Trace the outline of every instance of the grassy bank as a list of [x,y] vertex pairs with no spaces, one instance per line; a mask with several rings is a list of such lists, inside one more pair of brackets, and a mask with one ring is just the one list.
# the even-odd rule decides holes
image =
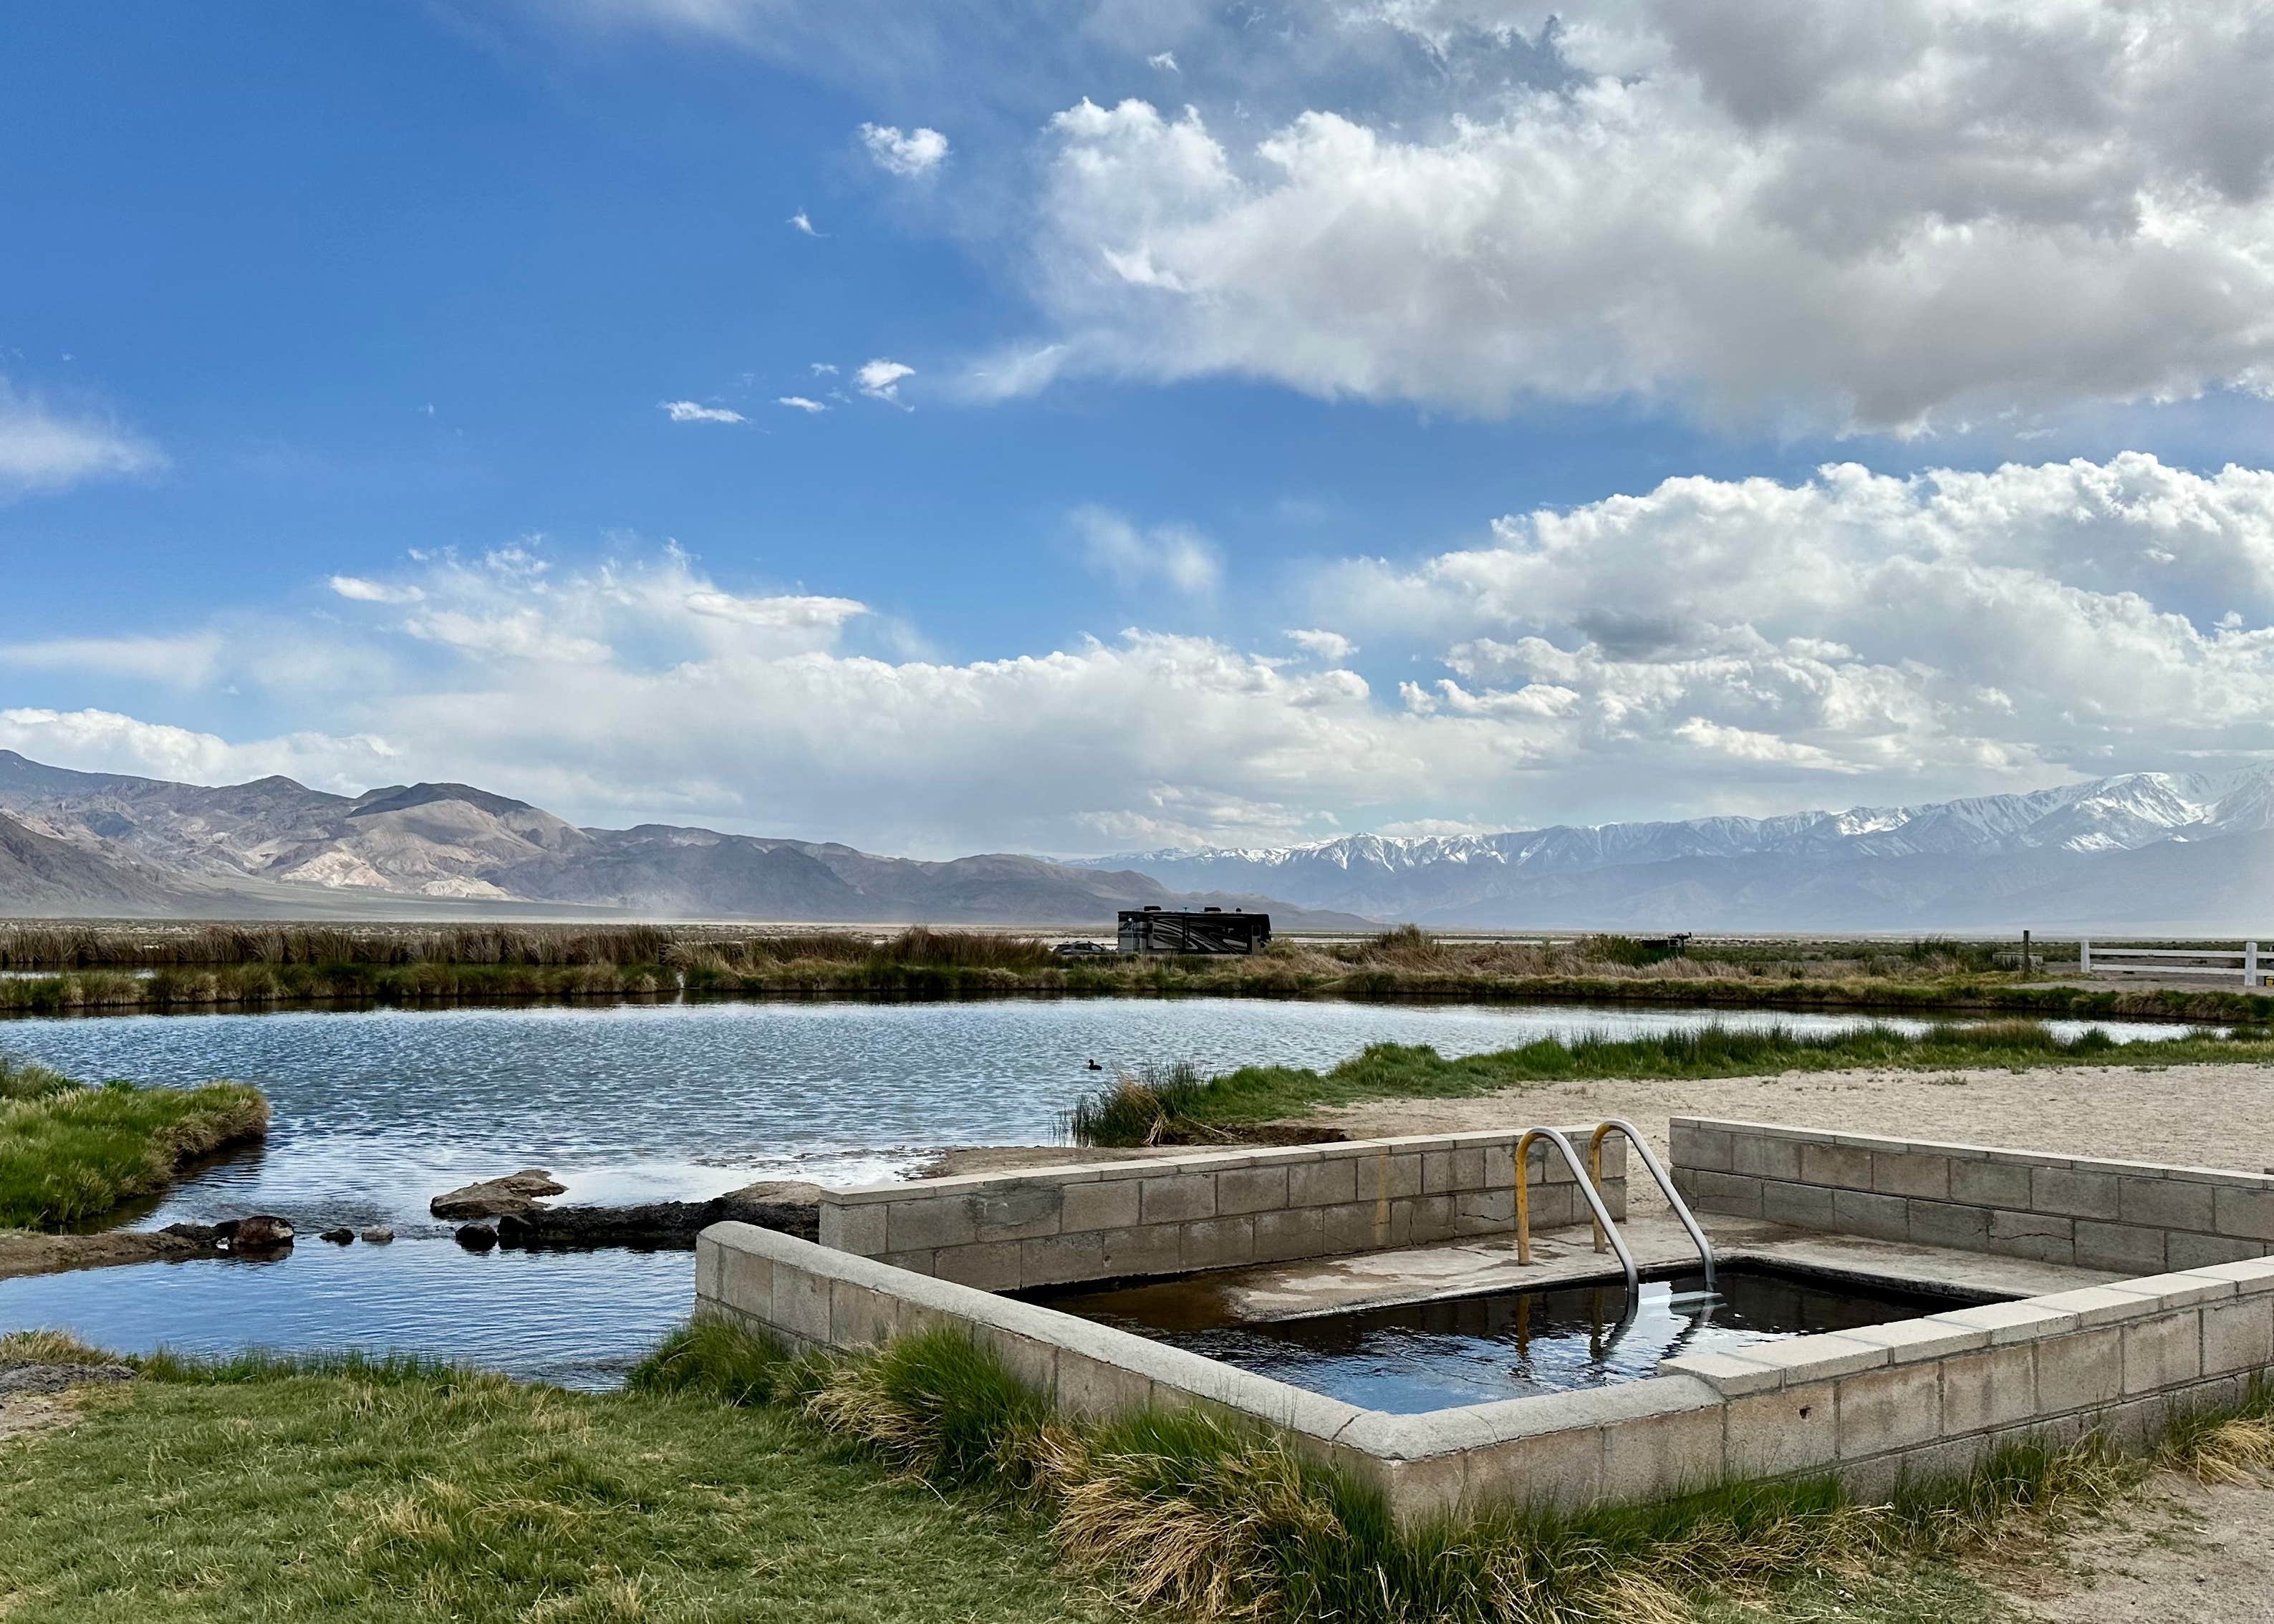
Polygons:
[[[11,1624],[973,1624],[1111,1617],[1081,1586],[1056,1575],[1047,1540],[1020,1523],[890,1478],[872,1462],[827,1448],[796,1415],[757,1410],[726,1419],[707,1395],[584,1395],[413,1366],[339,1361],[305,1368],[251,1363],[206,1370],[162,1362],[132,1385],[91,1391],[84,1417],[67,1430],[0,1446],[0,1613]],[[54,1357],[56,1348],[17,1341],[15,1355]]]
[[19,1065],[0,1057],[0,1229],[64,1229],[98,1218],[123,1203],[162,1190],[183,1164],[266,1133],[269,1111],[260,1092],[245,1085],[218,1082],[194,1088],[143,1087],[124,1082],[88,1086],[42,1067]]
[[1440,940],[1409,928],[1346,944],[1283,938],[1253,959],[1061,959],[1040,938],[977,930],[753,932],[717,927],[97,927],[0,926],[0,1013],[47,1014],[355,1004],[410,1006],[680,996],[834,996],[944,998],[1020,995],[1400,997],[1916,1011],[2094,1018],[2148,1017],[2226,1021],[2274,1019],[2274,999],[2240,991],[2026,986],[1984,945],[1925,940],[1905,944],[1737,942],[1704,944],[1684,957],[1615,935],[1542,942]]
[[1781,1026],[1746,1029],[1719,1026],[1630,1039],[1589,1036],[1546,1038],[1517,1049],[1449,1060],[1429,1047],[1377,1044],[1328,1071],[1252,1066],[1205,1079],[1188,1067],[1125,1078],[1078,1102],[1067,1123],[1076,1143],[1105,1147],[1198,1142],[1236,1137],[1241,1128],[1318,1108],[1384,1099],[1457,1098],[1532,1085],[1584,1079],[1690,1079],[1872,1067],[1940,1071],[1969,1067],[2029,1067],[2095,1064],[2164,1065],[2211,1062],[2274,1063],[2274,1036],[2263,1028],[2120,1044],[2097,1029],[2063,1039],[2038,1022],[2008,1021],[1938,1025],[1915,1036],[1880,1024],[1841,1033],[1803,1034]]
[[[1108,1425],[1069,1423],[967,1340],[934,1333],[862,1358],[791,1361],[757,1339],[711,1324],[676,1336],[618,1395],[582,1395],[406,1364],[141,1361],[141,1380],[92,1392],[75,1426],[0,1446],[0,1612],[13,1624],[143,1624],[155,1620],[573,1624],[827,1620],[840,1624],[1163,1616],[1360,1624],[1664,1624],[1736,1606],[1765,1623],[1992,1619],[2001,1610],[1954,1562],[2021,1547],[2069,1512],[2109,1502],[2145,1470],[2099,1447],[2008,1450],[1970,1474],[1910,1485],[1888,1504],[1859,1503],[1830,1481],[1731,1485],[1658,1506],[1557,1515],[1517,1511],[1401,1531],[1374,1494],[1257,1432],[1188,1413],[1134,1415]],[[2274,1405],[2262,1394],[2240,1410],[2191,1417],[2165,1436],[2157,1462],[2216,1478],[2274,1461]],[[0,1339],[0,1362],[98,1357],[51,1337]]]

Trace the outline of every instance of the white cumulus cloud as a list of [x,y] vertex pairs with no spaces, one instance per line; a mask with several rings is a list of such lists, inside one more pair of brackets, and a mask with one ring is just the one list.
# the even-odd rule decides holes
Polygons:
[[1313,629],[1290,629],[1285,634],[1286,638],[1306,654],[1329,664],[1344,661],[1358,651],[1358,647],[1352,640],[1333,630]]
[[826,405],[811,398],[800,395],[785,395],[777,398],[778,404],[809,414],[817,414],[828,410]]
[[875,358],[865,363],[855,370],[855,381],[861,393],[870,397],[897,404],[900,403],[898,390],[901,381],[915,374],[915,368],[887,358]]
[[862,145],[873,162],[891,174],[905,177],[920,177],[934,172],[949,155],[949,139],[938,131],[922,126],[904,133],[899,127],[863,123],[859,132]]
[[1418,122],[1317,107],[1236,143],[1199,110],[1082,102],[1053,120],[1039,280],[1067,367],[1168,379],[1213,372],[1272,378],[1306,391],[1496,414],[1523,402],[1643,398],[1728,418],[1906,430],[1977,409],[2180,397],[2212,387],[2274,387],[2274,113],[2253,86],[2274,79],[2274,29],[2256,4],[2127,4],[2113,0],[1921,0],[1894,7],[1772,4],[1385,0],[1358,10],[1472,66],[1518,38],[1547,51],[1564,74]]

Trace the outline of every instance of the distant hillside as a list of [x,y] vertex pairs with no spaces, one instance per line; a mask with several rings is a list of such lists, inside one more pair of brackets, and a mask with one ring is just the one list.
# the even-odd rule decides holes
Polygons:
[[1369,921],[1339,911],[1296,908],[1255,894],[1185,896],[1143,875],[994,853],[933,863],[876,856],[845,846],[757,838],[658,824],[623,830],[581,829],[527,803],[463,784],[391,785],[352,798],[317,792],[282,777],[217,788],[54,768],[0,749],[0,908],[20,914],[147,915],[440,914],[600,912],[658,918],[727,918],[782,921],[1035,924],[1104,929],[1121,907],[1213,905],[1268,910],[1290,928],[1359,929]]
[[187,892],[167,883],[163,877],[117,853],[88,849],[39,832],[11,817],[0,815],[0,897],[18,911],[63,914],[105,913],[125,915],[178,912]]
[[1741,931],[2060,929],[2064,930],[2274,932],[2274,767],[2226,775],[2128,774],[2033,793],[1781,816],[1545,828],[1482,836],[1402,839],[1366,834],[1306,846],[1162,852],[1097,860],[1101,867],[1133,869],[1174,887],[1264,890],[1301,904],[1449,928]]

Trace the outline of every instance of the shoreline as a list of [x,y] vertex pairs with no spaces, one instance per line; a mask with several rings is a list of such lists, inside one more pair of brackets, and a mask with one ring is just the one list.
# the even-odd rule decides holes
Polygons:
[[90,1019],[174,1014],[413,1011],[471,1008],[539,1008],[611,1004],[652,1007],[828,1001],[887,1004],[1039,1000],[1229,998],[1282,1002],[1489,1004],[1551,1007],[1591,1004],[1977,1019],[2156,1020],[2209,1025],[2274,1023],[2274,995],[2170,987],[1850,981],[1766,982],[1724,977],[1487,977],[1393,976],[1379,972],[1314,980],[1179,970],[1147,978],[1105,979],[1081,971],[1038,980],[988,972],[939,972],[884,985],[870,978],[770,980],[731,988],[683,982],[666,987],[646,977],[500,990],[370,986],[332,991],[180,985],[178,976],[159,996],[126,996],[121,982],[157,981],[114,972],[71,972],[0,978],[0,1026],[11,1019]]

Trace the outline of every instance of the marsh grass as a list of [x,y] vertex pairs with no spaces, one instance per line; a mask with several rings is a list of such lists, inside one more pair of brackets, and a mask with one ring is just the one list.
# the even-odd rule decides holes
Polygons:
[[984,929],[766,929],[714,925],[322,926],[24,924],[0,927],[1,1015],[337,1004],[402,1005],[785,995],[946,998],[1014,995],[1419,997],[2007,1012],[2019,1015],[2131,1016],[2266,1022],[2274,999],[2237,991],[2023,986],[1992,944],[1924,940],[1912,944],[1736,940],[1695,943],[1680,957],[1629,937],[1453,940],[1404,925],[1352,943],[1282,936],[1254,957],[1060,959],[1037,937]]
[[[1885,1501],[1858,1500],[1833,1478],[1730,1483],[1658,1503],[1568,1513],[1519,1507],[1401,1530],[1379,1496],[1258,1428],[1192,1410],[1146,1410],[1088,1425],[1057,1417],[996,1357],[959,1334],[936,1330],[783,1380],[792,1363],[756,1337],[720,1327],[702,1346],[720,1362],[717,1397],[755,1391],[749,1369],[771,1365],[775,1400],[903,1472],[945,1488],[977,1489],[1047,1527],[1060,1553],[1076,1569],[1104,1577],[1129,1604],[1201,1620],[1338,1620],[1352,1624],[1675,1624],[1712,1605],[1736,1605],[1749,1617],[1787,1617],[1779,1602],[1816,1585],[1892,1591],[1894,1610],[1927,1593],[1944,1609],[1982,1598],[1949,1565],[1954,1560],[2024,1553],[2074,1514],[2102,1507],[2158,1464],[2216,1477],[2274,1464],[2274,1396],[2259,1387],[2240,1409],[2178,1417],[2147,1459],[2120,1455],[2097,1436],[2068,1447],[2009,1446],[1964,1474],[1909,1481]],[[681,1343],[674,1381],[682,1393],[707,1390]]]
[[1248,1067],[1202,1081],[1188,1071],[1126,1077],[1077,1102],[1065,1121],[1076,1143],[1114,1147],[1220,1140],[1244,1126],[1321,1107],[1388,1098],[1450,1098],[1576,1079],[1683,1079],[1875,1066],[1948,1071],[1962,1067],[2129,1064],[2157,1065],[2208,1061],[2274,1061],[2274,1046],[2259,1038],[2192,1037],[2120,1044],[2099,1028],[2063,1038],[2038,1021],[2008,1020],[1938,1024],[1915,1036],[1882,1023],[1835,1033],[1803,1033],[1781,1026],[1739,1028],[1717,1024],[1630,1039],[1595,1033],[1543,1038],[1518,1048],[1449,1060],[1427,1046],[1376,1044],[1327,1071],[1283,1067]]
[[59,1230],[87,1223],[129,1200],[162,1190],[182,1165],[265,1135],[269,1117],[267,1103],[257,1089],[225,1081],[192,1088],[147,1087],[119,1082],[88,1087],[42,1068],[0,1062],[0,1228]]

